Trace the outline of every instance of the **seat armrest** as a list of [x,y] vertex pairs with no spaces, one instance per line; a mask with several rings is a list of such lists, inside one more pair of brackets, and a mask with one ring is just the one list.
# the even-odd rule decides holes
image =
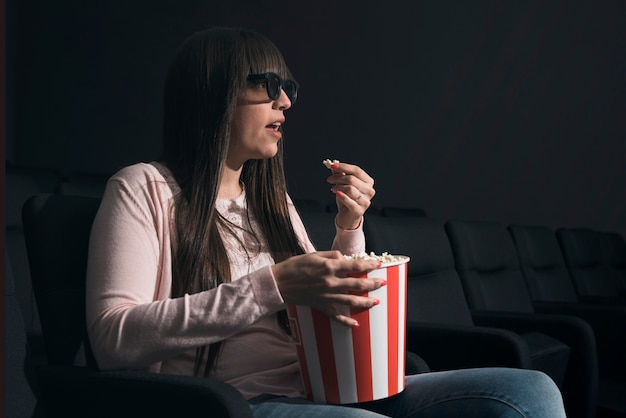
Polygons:
[[604,377],[625,381],[626,371],[626,341],[623,337],[626,333],[626,306],[599,305],[580,303],[542,302],[534,302],[535,309],[538,313],[568,315],[579,317],[589,323],[596,337],[598,356],[601,360],[600,365],[600,373]]
[[410,351],[406,351],[406,375],[419,374],[429,372],[432,370],[430,368],[423,358],[415,353]]
[[578,317],[569,315],[557,314],[547,314],[535,313],[531,314],[494,311],[472,311],[472,317],[477,325],[502,328],[511,330],[517,333],[540,332],[557,339],[574,349],[583,351],[587,353],[591,356],[596,356],[596,350],[595,335],[589,323]]
[[490,311],[472,311],[472,317],[477,325],[496,327],[512,330],[517,333],[540,332],[552,337],[569,346],[571,350],[570,359],[571,368],[568,367],[570,376],[569,382],[584,381],[590,383],[590,387],[597,387],[598,377],[598,365],[597,348],[594,333],[589,323],[578,317],[566,315],[542,314],[537,313],[533,314]]
[[598,305],[594,304],[578,303],[546,302],[532,302],[537,313],[551,315],[567,315],[579,317],[587,322],[596,330],[600,330],[604,327],[609,327],[607,332],[612,332],[620,330],[623,332],[626,328],[626,306]]
[[595,336],[592,329],[588,323],[579,317],[561,314],[553,314],[531,313],[533,314],[494,311],[472,311],[472,318],[477,325],[509,329],[517,333],[537,332],[541,332],[560,340],[571,347],[577,344],[575,341],[579,341],[592,342],[594,353],[595,351]]
[[426,361],[432,370],[446,370],[476,367],[492,367],[499,366],[503,367],[530,368],[531,364],[529,351],[526,342],[518,335],[508,330],[474,326],[424,323],[418,322],[407,322],[407,350],[417,353]]
[[60,366],[42,366],[37,370],[41,385],[45,388],[42,401],[47,416],[80,417],[125,417],[134,418],[141,416],[171,418],[177,416],[234,417],[252,417],[248,402],[234,387],[214,379],[159,374],[136,370],[120,371],[93,371],[84,367],[59,365]]

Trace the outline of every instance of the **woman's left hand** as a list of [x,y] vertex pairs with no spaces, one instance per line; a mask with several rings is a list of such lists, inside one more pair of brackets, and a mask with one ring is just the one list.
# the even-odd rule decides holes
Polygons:
[[332,164],[330,168],[332,172],[327,181],[333,185],[331,189],[336,195],[336,201],[338,209],[337,222],[338,226],[346,230],[356,229],[360,225],[362,217],[365,212],[371,205],[371,201],[375,194],[374,181],[364,170],[357,166],[341,162]]

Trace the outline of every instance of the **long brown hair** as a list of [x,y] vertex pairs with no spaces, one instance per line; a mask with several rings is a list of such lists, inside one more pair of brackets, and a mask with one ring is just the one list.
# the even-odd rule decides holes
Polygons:
[[[172,298],[209,289],[231,280],[229,259],[217,226],[226,222],[215,208],[222,170],[228,151],[232,119],[238,92],[245,87],[248,74],[272,71],[286,78],[292,78],[279,50],[271,41],[254,31],[231,28],[211,28],[197,33],[186,40],[179,49],[167,75],[164,98],[164,162],[170,170],[180,188],[180,193],[175,197],[174,208],[172,262]],[[262,235],[267,242],[275,263],[304,252],[292,227],[288,210],[283,160],[283,143],[281,139],[277,155],[270,159],[246,161],[240,178],[245,185],[249,214],[257,220]],[[209,373],[218,355],[220,343],[210,345],[204,375]],[[196,375],[205,354],[205,348],[199,348],[196,362]],[[278,314],[279,321],[287,327],[286,314],[282,312]]]

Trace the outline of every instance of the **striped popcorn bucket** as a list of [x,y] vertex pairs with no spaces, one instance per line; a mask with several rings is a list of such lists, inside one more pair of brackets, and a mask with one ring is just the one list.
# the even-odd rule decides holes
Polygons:
[[387,285],[364,295],[379,299],[380,303],[370,309],[351,309],[351,315],[361,326],[351,328],[334,321],[322,312],[306,306],[288,305],[288,313],[297,348],[301,372],[308,399],[315,402],[337,404],[371,401],[395,395],[404,389],[406,340],[405,333],[407,263],[410,259],[406,257],[401,261],[385,264],[379,269],[354,277],[387,279]]

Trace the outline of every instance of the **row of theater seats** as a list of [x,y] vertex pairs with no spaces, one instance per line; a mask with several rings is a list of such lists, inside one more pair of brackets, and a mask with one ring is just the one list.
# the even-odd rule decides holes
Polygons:
[[[539,369],[550,375],[561,388],[569,417],[603,417],[626,416],[626,292],[626,246],[620,234],[577,228],[562,228],[554,231],[545,226],[516,225],[460,220],[436,221],[419,208],[380,208],[367,215],[364,224],[368,251],[407,255],[411,257],[408,268],[408,295],[407,306],[408,348],[422,356],[432,370],[469,367],[504,366]],[[312,240],[318,249],[329,249],[334,233],[332,210],[295,200]]]
[[[430,218],[421,208],[399,208],[384,207],[370,209],[364,224],[369,251],[410,255],[408,299],[407,348],[423,357],[432,370],[472,367],[502,366],[540,369],[552,376],[563,391],[570,417],[607,417],[626,416],[624,404],[624,344],[626,308],[620,294],[620,286],[607,284],[623,280],[625,262],[623,238],[617,234],[565,229],[554,232],[544,227],[503,226],[495,223],[452,221],[442,223]],[[8,356],[19,360],[8,363],[25,365],[11,381],[7,395],[15,409],[34,410],[33,399],[40,396],[32,366],[47,362],[37,308],[34,300],[20,214],[24,202],[32,195],[45,192],[63,195],[101,196],[107,176],[78,176],[56,177],[15,169],[7,171],[7,268],[14,278],[15,291],[11,293],[23,319],[27,349],[9,347]],[[296,204],[315,244],[320,250],[330,247],[334,233],[334,208],[312,200],[296,199]],[[10,416],[44,416],[36,409],[33,414],[16,414]],[[22,339],[11,340],[17,345],[23,345]],[[609,242],[619,244],[609,248]]]

